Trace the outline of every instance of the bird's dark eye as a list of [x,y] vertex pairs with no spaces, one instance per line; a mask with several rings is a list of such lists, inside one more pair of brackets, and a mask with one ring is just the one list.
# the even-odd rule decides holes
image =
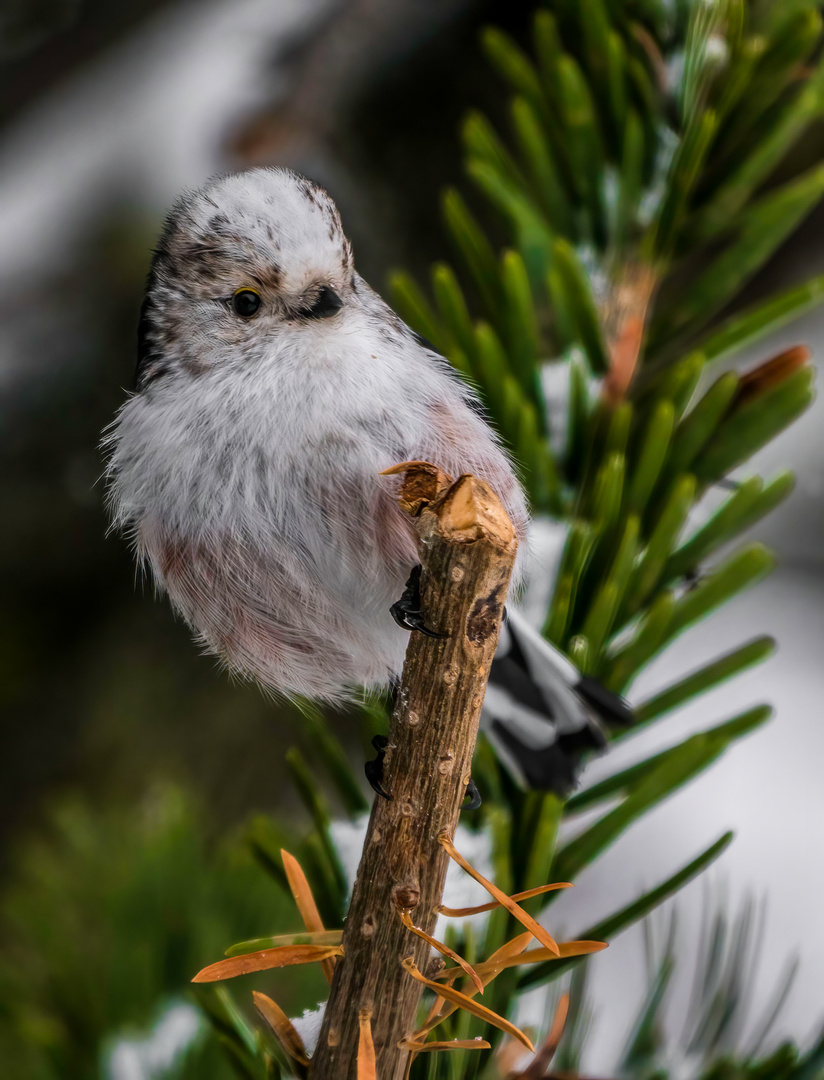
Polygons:
[[251,289],[244,288],[237,291],[232,298],[232,305],[236,314],[244,318],[248,318],[252,316],[257,312],[261,305],[261,299],[257,292]]
[[300,310],[301,315],[308,318],[326,318],[331,316],[341,309],[343,302],[339,296],[330,288],[326,286],[322,286],[312,304]]

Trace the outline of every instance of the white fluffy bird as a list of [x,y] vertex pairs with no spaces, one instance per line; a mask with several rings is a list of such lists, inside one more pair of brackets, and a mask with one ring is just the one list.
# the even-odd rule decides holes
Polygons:
[[[428,344],[410,330],[354,270],[352,252],[331,197],[308,180],[284,169],[256,169],[214,180],[180,200],[169,215],[154,257],[140,320],[136,387],[107,433],[109,495],[113,521],[132,538],[138,555],[207,649],[231,669],[277,693],[334,702],[348,698],[356,687],[387,687],[401,671],[408,636],[390,613],[418,561],[414,534],[381,471],[403,460],[427,459],[454,477],[469,472],[489,481],[505,505],[525,549],[528,509],[516,476],[473,391]],[[599,719],[626,721],[624,703],[585,678],[512,611],[496,657],[484,712],[506,760],[532,785],[562,791],[572,785],[579,752],[604,742]]]

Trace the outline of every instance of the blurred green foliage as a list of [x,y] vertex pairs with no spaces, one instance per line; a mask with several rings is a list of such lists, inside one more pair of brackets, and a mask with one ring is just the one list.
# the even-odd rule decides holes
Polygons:
[[[613,1073],[617,1080],[657,1080],[671,1074],[713,1080],[810,1080],[824,1071],[824,1036],[820,1035],[806,1052],[785,1040],[769,1048],[776,1025],[782,1018],[787,995],[799,963],[792,959],[775,983],[763,1013],[753,1016],[751,1007],[752,987],[758,981],[763,911],[749,898],[737,912],[706,904],[701,933],[687,962],[682,938],[678,934],[676,911],[667,920],[650,920],[643,926],[648,986]],[[552,1066],[560,1074],[577,1073],[591,1024],[598,1022],[588,999],[589,968],[581,964],[570,984],[570,1021]],[[692,967],[692,989],[686,1008],[681,1002],[673,1019],[672,978],[685,963]]]
[[[59,804],[44,835],[20,845],[10,879],[0,902],[0,1052],[3,1076],[15,1080],[86,1080],[103,1074],[104,1055],[122,1038],[146,1037],[164,1004],[182,997],[194,972],[232,940],[287,919],[288,902],[235,837],[209,841],[209,819],[175,787],[160,787],[137,808],[101,815],[97,808],[78,800]],[[218,1037],[210,1036],[196,1045],[197,1076],[218,1080],[233,1074],[217,1048]],[[318,991],[308,975],[289,982],[288,992],[298,1007],[314,1006]]]

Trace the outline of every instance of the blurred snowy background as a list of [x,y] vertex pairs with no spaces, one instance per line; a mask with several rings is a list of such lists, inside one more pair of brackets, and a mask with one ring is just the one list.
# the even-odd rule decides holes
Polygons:
[[[470,104],[496,113],[496,90],[475,47],[477,27],[490,18],[520,36],[532,4],[437,0],[233,0],[104,4],[98,0],[16,1],[0,10],[0,385],[3,530],[0,539],[0,684],[5,740],[0,766],[0,872],[10,873],[7,854],[37,833],[55,801],[80,789],[101,808],[129,809],[160,776],[196,792],[216,829],[236,823],[252,810],[292,810],[279,782],[280,759],[300,718],[286,709],[278,712],[253,689],[229,685],[147,588],[136,588],[131,560],[120,539],[105,539],[97,441],[132,379],[135,324],[151,246],[165,209],[179,191],[221,170],[265,161],[297,167],[328,187],[340,206],[363,275],[380,291],[391,266],[423,267],[445,250],[436,209],[440,185],[461,179],[455,127]],[[667,875],[729,827],[737,840],[707,881],[694,884],[679,897],[683,954],[689,957],[708,889],[726,889],[734,909],[748,893],[767,900],[755,1001],[764,1005],[789,956],[804,952],[783,1030],[803,1041],[824,1016],[824,926],[818,912],[824,871],[821,697],[824,686],[824,446],[820,406],[816,406],[753,463],[765,475],[790,465],[797,471],[798,490],[757,532],[778,552],[780,567],[768,580],[683,637],[632,691],[640,697],[757,633],[773,633],[780,645],[774,659],[715,691],[590,767],[594,778],[761,699],[775,703],[775,720],[634,828],[554,909],[570,929],[580,928]],[[645,985],[637,933],[620,939],[592,964],[596,1021],[587,1062],[595,1074],[608,1070]],[[824,270],[824,209],[808,220],[749,289],[752,298]],[[746,358],[748,365],[800,340],[824,356],[824,308],[800,320]],[[535,555],[552,568],[551,542]]]

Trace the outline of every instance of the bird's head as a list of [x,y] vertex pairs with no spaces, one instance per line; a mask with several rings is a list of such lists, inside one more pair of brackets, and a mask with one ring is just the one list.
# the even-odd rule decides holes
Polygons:
[[177,368],[195,375],[220,363],[230,354],[236,363],[259,354],[286,328],[296,331],[332,319],[351,301],[356,288],[351,246],[343,232],[337,208],[326,192],[301,176],[285,169],[260,168],[212,180],[202,189],[179,200],[168,217],[152,266],[139,326],[138,390]]

